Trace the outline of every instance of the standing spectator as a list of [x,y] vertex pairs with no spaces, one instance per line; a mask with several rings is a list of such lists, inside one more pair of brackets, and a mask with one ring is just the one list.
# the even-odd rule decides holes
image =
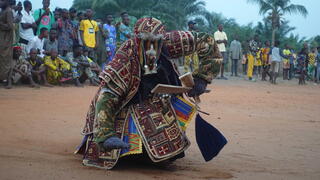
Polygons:
[[309,59],[309,46],[307,42],[306,41],[303,45],[303,47],[300,52],[301,55],[302,53],[305,57],[306,58],[305,61],[306,71],[308,69]]
[[249,46],[249,41],[247,40],[248,41],[244,41],[243,44],[243,49],[242,64],[242,71],[243,75],[247,75],[247,66],[248,62]]
[[[103,28],[108,32],[105,43],[106,44],[107,58],[107,63],[111,61],[112,60],[114,55],[115,55],[116,47],[116,38],[117,34],[116,29],[114,25],[112,25],[113,21],[113,16],[110,14],[108,14],[106,18],[106,24],[104,24]],[[104,66],[105,65],[101,66],[104,67]]]
[[97,63],[98,63],[101,68],[105,63],[107,59],[107,53],[105,44],[107,36],[108,36],[108,31],[104,30],[102,21],[101,19],[97,19],[98,27],[99,27],[99,31],[97,33],[97,43],[95,51],[97,59]]
[[37,25],[37,30],[36,34],[39,35],[40,33],[40,31],[43,27],[47,29],[48,30],[50,30],[52,26],[55,22],[54,16],[52,12],[51,12],[49,8],[50,4],[50,0],[42,0],[43,8],[39,9],[34,12],[34,18]]
[[259,80],[259,78],[261,74],[262,64],[262,60],[261,53],[262,55],[261,48],[261,42],[258,42],[258,50],[255,57],[254,70],[254,75],[256,75]]
[[214,38],[217,44],[221,54],[223,58],[223,62],[221,63],[220,72],[221,70],[221,75],[219,79],[222,79],[227,80],[226,76],[225,78],[224,75],[224,65],[227,63],[228,59],[226,52],[226,47],[228,39],[226,34],[223,30],[223,26],[224,25],[220,24],[218,26],[218,32],[217,30],[214,34]]
[[320,78],[320,45],[318,48],[317,46],[317,50],[316,65],[317,69],[316,80],[315,82],[318,84],[319,84]]
[[299,53],[297,59],[297,70],[299,74],[299,85],[303,85],[307,84],[305,82],[305,77],[307,72],[306,63],[307,56],[305,54],[305,49],[303,48]]
[[78,12],[77,15],[77,20],[76,18],[77,26],[77,30],[78,44],[77,43],[74,45],[83,45],[83,43],[81,37],[81,32],[79,28],[80,28],[80,23],[84,18],[84,13],[82,12]]
[[34,31],[37,27],[34,18],[31,13],[32,8],[32,4],[29,0],[25,0],[23,3],[24,9],[22,12],[22,17],[19,30],[20,39],[19,42],[20,43],[23,50],[22,51],[24,57],[27,57],[27,54],[26,47],[30,41],[34,38]]
[[276,41],[274,46],[272,50],[271,66],[272,72],[272,79],[271,83],[274,84],[276,84],[276,79],[277,79],[280,68],[281,56],[281,51],[279,47],[280,43],[279,41]]
[[236,35],[234,40],[231,42],[230,49],[230,53],[232,61],[232,68],[231,72],[232,72],[231,76],[236,75],[234,76],[238,76],[238,72],[237,74],[239,59],[243,58],[242,57],[242,48],[241,44],[238,40],[238,36]]
[[13,26],[13,14],[11,9],[9,5],[9,0],[0,0],[0,9],[1,7],[0,16],[0,38],[1,42],[0,45],[0,80],[2,80],[6,79],[10,70],[12,61],[12,57],[13,31],[14,27]]
[[269,71],[270,71],[271,62],[270,61],[270,52],[271,50],[270,45],[270,41],[266,41],[265,43],[265,47],[261,49],[261,55],[263,71],[262,72],[262,81],[266,81],[267,74],[269,77],[270,81],[272,80],[271,75]]
[[23,8],[22,7],[22,3],[20,2],[19,1],[16,5],[16,0],[11,0],[11,8],[13,13],[14,25],[14,38],[13,43],[16,44],[19,42],[19,25],[21,21],[22,17],[22,13],[21,12]]
[[46,38],[44,41],[44,45],[43,50],[44,48],[44,54],[46,55],[50,55],[51,49],[56,49],[54,50],[58,51],[58,46],[57,33],[56,29],[53,28],[50,30],[49,37],[50,38]]
[[[193,72],[198,70],[199,66],[199,58],[197,53],[195,52],[190,55],[186,56],[185,55],[184,62],[184,67],[185,73],[189,72]],[[196,22],[192,21],[189,21],[188,24],[188,30],[192,32],[195,32],[196,30]]]
[[49,37],[48,36],[48,32],[47,28],[43,27],[42,29],[41,27],[40,34],[37,36],[36,36],[30,41],[29,42],[26,49],[27,49],[27,52],[30,53],[30,50],[33,48],[37,49],[38,51],[39,56],[43,58],[44,56],[44,51],[43,46],[44,48],[44,42],[45,38]]
[[93,12],[91,9],[87,9],[86,12],[86,19],[82,20],[80,23],[80,28],[79,26],[81,37],[81,39],[85,47],[87,47],[89,50],[89,57],[96,61],[96,57],[94,49],[97,47],[97,32],[100,30],[96,21],[92,20]]
[[259,38],[258,35],[255,35],[253,39],[249,42],[248,46],[248,55],[247,74],[249,80],[252,81],[256,81],[252,78],[253,76],[254,65],[255,63],[257,54],[259,50],[258,42]]
[[315,72],[316,64],[315,66],[316,60],[316,56],[317,56],[316,52],[316,48],[315,48],[313,49],[312,49],[310,53],[308,55],[309,62],[307,72],[308,70],[308,78],[309,80],[313,80],[315,76]]
[[294,71],[294,62],[296,58],[296,55],[293,48],[289,46],[290,48],[290,49],[292,56],[291,55],[289,59],[290,61],[289,77],[289,81],[290,80],[294,77],[295,72]]
[[290,59],[292,55],[291,52],[290,48],[288,44],[285,45],[285,49],[283,49],[282,53],[284,58],[283,59],[283,80],[289,80],[290,63]]
[[69,19],[69,13],[67,9],[62,9],[61,12],[61,21],[58,22],[57,25],[58,46],[58,51],[60,55],[64,55],[72,51],[73,43],[76,38],[76,35],[73,29],[73,27],[71,22]]
[[79,21],[76,19],[77,15],[77,10],[74,8],[70,8],[69,11],[69,18],[72,26],[74,37],[75,35],[73,43],[74,45],[78,45],[79,43],[79,39],[77,38],[79,38],[78,34],[79,26]]
[[54,19],[56,24],[57,22],[58,21],[61,19],[61,10],[63,9],[56,7],[53,13],[54,15]]
[[130,21],[129,17],[127,13],[122,13],[121,16],[122,17],[122,21],[119,27],[120,39],[120,43],[122,44],[126,41],[131,38],[132,34],[132,31],[130,27],[129,26]]

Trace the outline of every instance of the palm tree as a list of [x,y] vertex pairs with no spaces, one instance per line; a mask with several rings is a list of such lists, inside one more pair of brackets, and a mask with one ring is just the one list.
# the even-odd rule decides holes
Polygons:
[[250,3],[254,3],[259,5],[260,11],[259,9],[259,14],[263,15],[267,14],[267,19],[271,20],[272,28],[272,44],[274,44],[275,40],[276,33],[278,29],[282,24],[284,21],[284,15],[289,14],[300,14],[305,17],[309,14],[307,10],[303,5],[293,4],[292,5],[291,0],[246,0]]
[[73,0],[73,6],[79,10],[83,10],[89,8],[94,9],[96,13],[96,17],[104,17],[107,12],[109,13],[118,14],[126,10],[130,15],[140,18],[146,16],[150,16],[155,17],[162,20],[167,27],[168,30],[182,29],[186,27],[187,21],[193,18],[200,17],[206,21],[206,17],[209,13],[205,8],[205,2],[202,0],[144,0],[86,0]]

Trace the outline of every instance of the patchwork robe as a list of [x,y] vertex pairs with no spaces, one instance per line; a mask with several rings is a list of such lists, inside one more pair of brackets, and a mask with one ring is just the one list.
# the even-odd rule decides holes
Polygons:
[[[135,151],[135,153],[142,153],[142,144],[153,162],[158,162],[170,159],[182,153],[189,147],[190,143],[185,134],[184,129],[178,121],[176,113],[171,104],[170,98],[161,98],[151,95],[150,91],[158,82],[151,83],[150,87],[141,87],[145,86],[143,82],[152,82],[152,78],[147,81],[143,73],[140,62],[138,46],[134,40],[130,39],[123,44],[117,52],[113,60],[108,64],[103,72],[100,76],[102,82],[95,97],[92,101],[87,116],[85,126],[82,133],[85,137],[75,153],[84,154],[83,165],[90,166],[106,169],[112,169],[116,164],[122,152],[116,149],[107,152],[101,145],[108,137],[115,136],[124,139],[124,134],[128,132],[132,125],[137,131],[137,135],[136,140],[140,147],[140,151]],[[161,56],[158,63],[165,67],[163,75],[159,75],[158,78],[166,76],[163,81],[159,79],[159,83],[164,83],[174,85],[180,85],[178,74],[175,70],[175,66],[170,62],[169,58],[176,58],[188,55],[197,51],[200,61],[200,66],[198,71],[194,72],[194,76],[206,80],[209,84],[219,72],[220,63],[222,59],[217,46],[212,37],[204,33],[195,33],[179,31],[175,31],[166,34]]]

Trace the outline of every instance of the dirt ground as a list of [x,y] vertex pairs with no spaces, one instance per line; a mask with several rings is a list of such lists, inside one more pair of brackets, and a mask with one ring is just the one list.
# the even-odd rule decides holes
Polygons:
[[227,138],[229,142],[218,157],[206,164],[203,159],[195,142],[194,123],[191,123],[187,133],[193,145],[186,151],[186,157],[177,161],[168,167],[160,167],[132,162],[122,162],[116,169],[109,171],[86,167],[81,164],[81,157],[73,154],[74,149],[81,141],[80,131],[84,123],[85,116],[89,103],[97,88],[93,87],[76,88],[72,87],[62,87],[33,89],[26,87],[16,87],[11,90],[0,89],[0,180],[27,179],[81,179],[85,180],[92,179],[96,180],[101,179],[131,179],[144,180],[155,179],[160,180],[171,179],[175,180],[196,179],[246,179],[250,180],[279,179],[301,180],[320,179],[320,87],[312,84],[305,86],[298,86],[296,82],[281,82],[276,86],[261,82],[250,82],[239,79],[227,80],[217,80],[210,86],[212,92],[202,97],[202,109],[212,115],[203,117],[221,131]]

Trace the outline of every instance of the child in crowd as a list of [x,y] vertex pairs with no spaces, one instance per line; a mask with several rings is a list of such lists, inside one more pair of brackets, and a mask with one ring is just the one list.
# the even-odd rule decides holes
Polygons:
[[247,65],[247,54],[243,54],[242,57],[242,63],[241,61],[242,65],[242,69],[243,75],[246,75]]

